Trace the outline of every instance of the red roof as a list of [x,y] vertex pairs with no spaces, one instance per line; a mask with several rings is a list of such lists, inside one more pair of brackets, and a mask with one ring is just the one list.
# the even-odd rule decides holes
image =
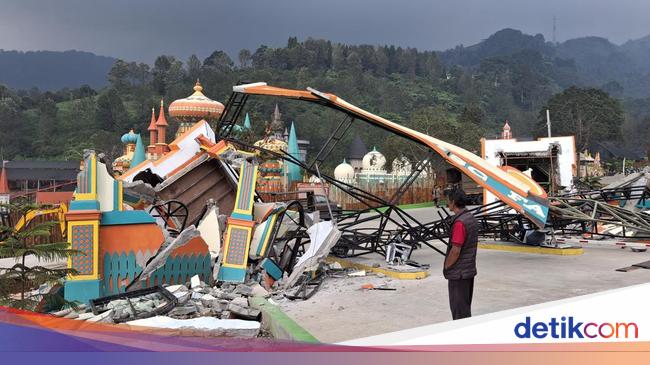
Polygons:
[[2,164],[2,168],[0,174],[0,194],[9,194],[10,192],[8,184],[8,180],[5,167],[4,166],[4,161]]
[[155,112],[154,108],[152,108],[152,112],[151,121],[147,129],[149,131],[154,131],[158,128],[156,128],[156,123]]
[[51,192],[38,191],[36,194],[36,204],[55,204],[64,203],[68,204],[73,198],[73,193],[75,193],[71,191],[55,192]]
[[162,98],[161,100],[160,110],[159,114],[158,119],[155,124],[157,125],[155,126],[168,126],[168,124],[165,117],[164,106]]

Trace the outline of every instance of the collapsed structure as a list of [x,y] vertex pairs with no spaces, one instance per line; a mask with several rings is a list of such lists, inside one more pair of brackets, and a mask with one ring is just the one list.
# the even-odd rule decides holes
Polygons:
[[[185,284],[193,277],[209,285],[254,282],[269,290],[304,289],[316,277],[323,260],[330,252],[343,257],[375,252],[384,255],[389,262],[398,259],[408,260],[413,249],[423,245],[443,253],[431,243],[449,237],[447,216],[423,223],[396,205],[400,197],[423,172],[436,153],[496,198],[494,202],[474,209],[484,234],[505,234],[506,238],[517,237],[524,243],[527,233],[561,229],[598,234],[621,234],[598,230],[605,225],[623,227],[622,236],[650,236],[650,218],[646,213],[623,211],[593,197],[549,197],[543,188],[529,176],[510,166],[499,167],[463,149],[367,112],[334,95],[311,89],[295,90],[272,87],[262,83],[236,85],[224,108],[206,101],[201,89],[195,88],[194,100],[205,106],[203,115],[193,107],[190,98],[179,105],[176,113],[183,116],[183,130],[170,145],[165,143],[166,123],[163,106],[156,122],[153,114],[149,130],[153,140],[144,159],[138,145],[142,138],[125,135],[125,143],[136,142],[127,168],[116,179],[109,173],[105,161],[93,152],[86,153],[74,198],[66,217],[69,243],[80,253],[69,260],[69,267],[78,271],[65,282],[66,299],[86,302],[101,297],[159,285]],[[346,178],[355,171],[352,165],[342,175],[331,177],[318,169],[356,119],[403,137],[424,148],[429,154],[406,170],[393,197],[382,198],[349,183]],[[262,143],[251,144],[237,138],[237,131],[246,128],[247,118],[239,125],[247,99],[252,95],[283,97],[322,105],[343,112],[344,118],[310,163],[293,148],[276,148],[280,143],[279,137],[265,139]],[[294,166],[345,193],[366,207],[358,211],[329,213],[328,220],[322,220],[318,211],[298,200],[266,204],[258,193],[258,181],[273,185],[279,163],[260,161],[260,153],[270,161],[279,161]],[[562,155],[571,152],[569,144],[559,141],[550,141],[550,159],[565,160],[553,146],[560,146]],[[221,112],[215,131],[204,118],[192,122],[187,118],[215,117]],[[268,174],[269,179],[259,179],[260,172]]]

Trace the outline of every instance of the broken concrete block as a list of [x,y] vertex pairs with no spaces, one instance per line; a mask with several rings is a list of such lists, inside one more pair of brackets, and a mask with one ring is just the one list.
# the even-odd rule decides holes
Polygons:
[[212,302],[212,308],[217,310],[221,312],[227,310],[227,308],[230,303],[229,301],[221,299],[217,299],[217,300]]
[[224,292],[223,293],[222,291],[217,293],[216,297],[220,299],[231,300],[232,300],[238,297],[238,295],[232,293]]
[[225,336],[232,337],[256,337],[259,333],[261,325],[258,321],[249,321],[234,319],[220,319],[212,317],[201,317],[190,319],[176,319],[165,316],[157,316],[149,318],[127,322],[128,325],[168,329],[177,329],[179,335],[188,336],[210,336],[221,337]]
[[261,312],[255,308],[243,307],[232,303],[228,305],[227,310],[236,316],[243,319],[252,320],[256,320]]
[[251,296],[258,297],[262,297],[266,298],[266,297],[270,296],[270,293],[259,284],[255,282],[252,286]]
[[63,317],[69,314],[73,311],[73,308],[68,308],[56,312],[50,313],[54,316],[59,317]]
[[182,292],[178,291],[172,294],[177,298],[177,303],[183,305],[181,304],[185,304],[190,298],[192,293],[188,292]]
[[231,302],[231,304],[237,305],[243,307],[248,307],[248,301],[246,298],[242,297],[236,297],[238,298],[234,298]]
[[170,316],[182,316],[191,315],[197,312],[198,310],[196,306],[192,303],[182,306],[178,306],[171,310],[168,314]]
[[250,286],[244,284],[240,284],[236,286],[235,292],[236,294],[240,294],[244,296],[249,296],[251,295],[253,290]]
[[200,299],[201,303],[206,307],[213,307],[213,303],[214,301],[218,301],[218,299],[213,296],[209,294],[204,294]]
[[186,292],[189,290],[185,285],[179,284],[178,285],[174,285],[166,287],[167,290],[171,293],[182,292]]
[[74,319],[76,320],[87,320],[95,316],[94,315],[92,312],[88,312],[86,313],[82,313],[78,315],[79,316]]
[[201,286],[201,281],[198,275],[194,275],[191,279],[190,281],[191,287],[192,289],[197,288]]
[[109,310],[92,317],[87,320],[89,322],[103,322],[112,323],[113,321],[113,310],[111,309]]
[[340,263],[335,261],[336,262],[333,262],[328,265],[330,269],[336,270],[340,270],[343,269],[343,268]]
[[355,271],[348,274],[348,276],[353,277],[361,277],[366,276],[366,271],[364,270],[357,270],[359,271]]
[[75,319],[79,317],[79,313],[77,312],[70,312],[70,313],[64,316],[63,318],[70,319]]

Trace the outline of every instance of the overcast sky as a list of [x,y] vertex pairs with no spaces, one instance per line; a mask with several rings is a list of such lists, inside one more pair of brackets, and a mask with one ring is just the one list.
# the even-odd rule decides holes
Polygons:
[[0,48],[7,50],[82,50],[129,60],[152,62],[159,54],[171,54],[184,59],[194,53],[202,59],[218,48],[234,55],[242,48],[254,50],[261,44],[282,47],[290,36],[323,38],[351,44],[392,44],[432,50],[443,50],[459,44],[471,45],[500,29],[510,27],[532,34],[541,33],[550,41],[552,34],[553,15],[557,18],[557,41],[589,35],[605,37],[618,44],[650,34],[650,0],[447,0],[229,0],[37,0],[0,0]]

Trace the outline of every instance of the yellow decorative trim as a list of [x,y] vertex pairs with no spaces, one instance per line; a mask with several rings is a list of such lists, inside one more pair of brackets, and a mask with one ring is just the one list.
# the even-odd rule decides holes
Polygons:
[[238,180],[237,192],[234,206],[233,213],[236,213],[246,215],[251,215],[253,210],[253,204],[255,193],[256,185],[258,174],[258,165],[249,164],[253,169],[253,177],[251,183],[252,184],[251,189],[251,193],[249,199],[248,206],[250,206],[249,210],[238,209],[241,190],[242,189],[243,179],[241,178],[242,174],[242,170],[245,168],[243,163],[240,169],[240,177]]
[[248,256],[250,248],[250,244],[252,235],[252,227],[250,227],[239,225],[229,225],[227,229],[226,240],[228,248],[230,245],[230,241],[229,241],[232,229],[234,228],[241,229],[246,229],[247,233],[246,247],[245,247],[243,264],[239,265],[229,264],[228,261],[228,256],[229,250],[224,248],[224,258],[222,262],[222,267],[238,268],[246,269],[248,261]]
[[85,166],[86,170],[91,169],[91,189],[90,193],[80,193],[74,192],[74,200],[97,200],[97,188],[96,184],[97,180],[97,171],[96,156],[94,153],[91,158],[90,166]]
[[538,254],[561,255],[582,255],[584,252],[582,248],[554,248],[534,246],[514,245],[513,244],[497,243],[492,244],[488,243],[479,243],[478,247],[482,249],[487,249],[505,251],[512,252],[527,253]]
[[[69,280],[84,280],[99,279],[98,267],[99,253],[99,220],[86,220],[84,221],[80,221],[68,222],[68,231],[67,229],[68,241],[69,247],[72,248],[72,227],[76,226],[91,225],[93,228],[93,275],[69,275]],[[67,266],[70,270],[72,267],[72,257],[68,257]]]
[[118,181],[118,193],[117,191],[118,197],[118,209],[119,211],[123,211],[123,182],[119,180]]
[[262,246],[260,250],[258,251],[262,253],[262,254],[266,253],[266,250],[269,243],[271,239],[271,237],[273,233],[273,229],[278,216],[278,214],[272,214],[268,223],[268,229],[266,237],[264,237],[264,242],[262,242]]
[[428,271],[421,271],[405,272],[399,271],[383,268],[377,268],[367,265],[350,261],[345,259],[328,256],[325,261],[328,263],[338,262],[343,268],[353,268],[377,273],[381,273],[385,275],[396,279],[407,280],[413,280],[426,278],[428,275]]

